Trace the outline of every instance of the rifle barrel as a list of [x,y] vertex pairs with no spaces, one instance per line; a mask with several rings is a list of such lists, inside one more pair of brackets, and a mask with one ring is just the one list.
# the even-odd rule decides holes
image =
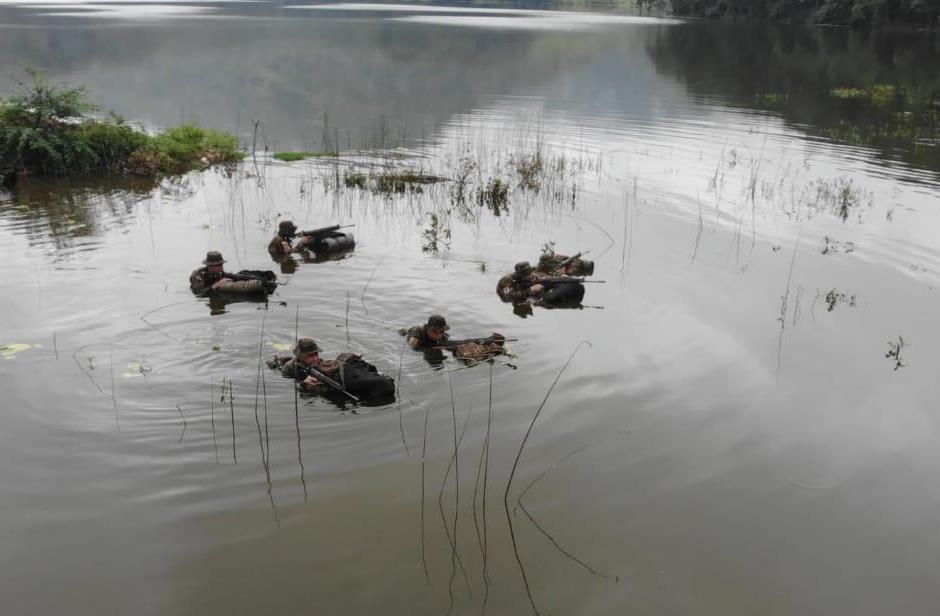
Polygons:
[[326,384],[346,395],[356,402],[360,402],[360,399],[346,390],[340,383],[327,376],[318,370],[308,366],[303,366],[303,370],[307,372],[308,376],[312,375],[318,380]]

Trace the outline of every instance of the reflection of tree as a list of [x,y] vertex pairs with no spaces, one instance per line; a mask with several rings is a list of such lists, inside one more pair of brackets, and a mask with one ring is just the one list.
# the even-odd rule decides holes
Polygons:
[[878,147],[884,157],[900,157],[913,164],[940,171],[940,151],[935,147],[924,147],[925,142],[939,139],[938,120],[940,113],[940,76],[935,67],[940,65],[940,39],[927,33],[853,30],[760,25],[692,24],[661,30],[647,49],[658,70],[682,78],[694,92],[730,98],[742,105],[763,107],[780,113],[786,120],[812,133],[849,143]]
[[153,180],[115,176],[76,185],[68,180],[48,181],[29,180],[20,182],[15,191],[0,201],[0,217],[6,224],[19,229],[32,245],[52,244],[56,251],[70,249],[80,244],[87,244],[86,238],[99,236],[110,227],[123,224],[126,219],[135,213],[137,202],[150,197],[157,185]]

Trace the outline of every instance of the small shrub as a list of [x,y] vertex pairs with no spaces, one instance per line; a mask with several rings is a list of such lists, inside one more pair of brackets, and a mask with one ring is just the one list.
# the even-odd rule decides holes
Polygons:
[[538,191],[541,186],[541,179],[543,168],[543,162],[540,151],[535,153],[536,154],[519,157],[512,162],[519,177],[519,185],[523,190]]
[[367,178],[363,173],[347,173],[344,176],[344,185],[348,188],[366,189]]
[[449,249],[451,237],[451,228],[435,213],[431,213],[428,227],[423,231],[422,235],[424,239],[422,246],[422,250],[426,252],[438,252],[441,246]]
[[509,188],[508,184],[499,178],[493,178],[487,183],[485,187],[479,188],[477,198],[480,205],[488,208],[497,216],[504,212],[508,212],[508,206]]

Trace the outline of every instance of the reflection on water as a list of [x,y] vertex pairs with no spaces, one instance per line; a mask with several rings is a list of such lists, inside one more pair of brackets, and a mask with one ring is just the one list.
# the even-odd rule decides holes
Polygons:
[[[315,151],[339,142],[341,156],[283,165],[262,151],[230,174],[206,172],[155,185],[112,179],[74,185],[25,179],[0,198],[0,249],[5,257],[1,378],[5,400],[0,455],[2,593],[20,613],[89,613],[373,612],[378,603],[389,613],[858,613],[927,613],[935,603],[937,430],[933,368],[940,338],[933,323],[940,271],[936,170],[931,154],[873,142],[862,148],[825,133],[836,124],[864,118],[819,95],[846,86],[855,60],[882,72],[882,55],[848,32],[784,29],[755,38],[725,26],[613,23],[590,31],[472,28],[391,20],[388,11],[303,10],[231,5],[213,12],[258,18],[122,24],[90,17],[79,25],[4,5],[0,47],[7,75],[29,60],[59,79],[88,83],[97,99],[150,126],[191,118],[245,133],[260,118],[259,145]],[[279,263],[281,285],[266,303],[232,303],[219,310],[189,292],[187,274],[209,249],[224,252],[232,270],[267,267],[267,242],[285,217],[306,228],[355,223],[357,250],[339,259]],[[374,408],[305,395],[262,365],[273,352],[291,348],[298,335],[313,335],[329,353],[357,352],[397,381],[398,401]],[[498,278],[551,242],[571,253],[589,250],[597,279],[580,310],[511,309],[493,293]],[[440,312],[461,336],[506,333],[509,356],[473,366],[407,351],[397,331]],[[417,190],[383,191],[343,180],[405,169],[448,178]],[[805,83],[800,68],[813,59],[842,73]],[[883,35],[901,55],[925,38]],[[754,93],[790,96],[770,112]],[[914,66],[897,83],[930,84]],[[738,70],[734,58],[761,66]]]

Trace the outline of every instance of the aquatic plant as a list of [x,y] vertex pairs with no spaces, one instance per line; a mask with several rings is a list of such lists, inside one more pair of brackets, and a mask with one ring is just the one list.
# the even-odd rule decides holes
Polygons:
[[509,185],[500,178],[492,178],[486,185],[478,188],[477,196],[477,200],[480,205],[486,207],[497,216],[504,212],[508,212]]
[[351,188],[366,189],[366,184],[367,176],[361,173],[352,172],[354,173],[347,172],[344,176],[343,183],[346,188]]
[[894,361],[895,363],[894,370],[896,371],[901,367],[906,367],[901,356],[901,352],[907,345],[903,337],[899,335],[897,341],[888,341],[889,350],[885,355],[885,357]]
[[426,252],[439,252],[441,246],[448,248],[450,247],[451,233],[450,227],[444,222],[442,217],[435,213],[429,214],[429,224],[422,234],[424,240],[422,246],[422,250]]
[[421,192],[423,185],[437,183],[443,181],[443,178],[423,173],[424,172],[407,170],[398,172],[389,171],[380,173],[373,176],[374,188],[377,192],[384,193],[403,193],[409,190],[416,192]]
[[832,312],[839,303],[846,303],[853,308],[856,306],[856,294],[847,295],[834,288],[829,291],[825,297],[825,301],[827,306],[827,312]]
[[513,158],[511,161],[519,178],[518,184],[523,190],[538,191],[541,186],[541,178],[543,170],[543,161],[540,149],[533,154],[525,155]]

